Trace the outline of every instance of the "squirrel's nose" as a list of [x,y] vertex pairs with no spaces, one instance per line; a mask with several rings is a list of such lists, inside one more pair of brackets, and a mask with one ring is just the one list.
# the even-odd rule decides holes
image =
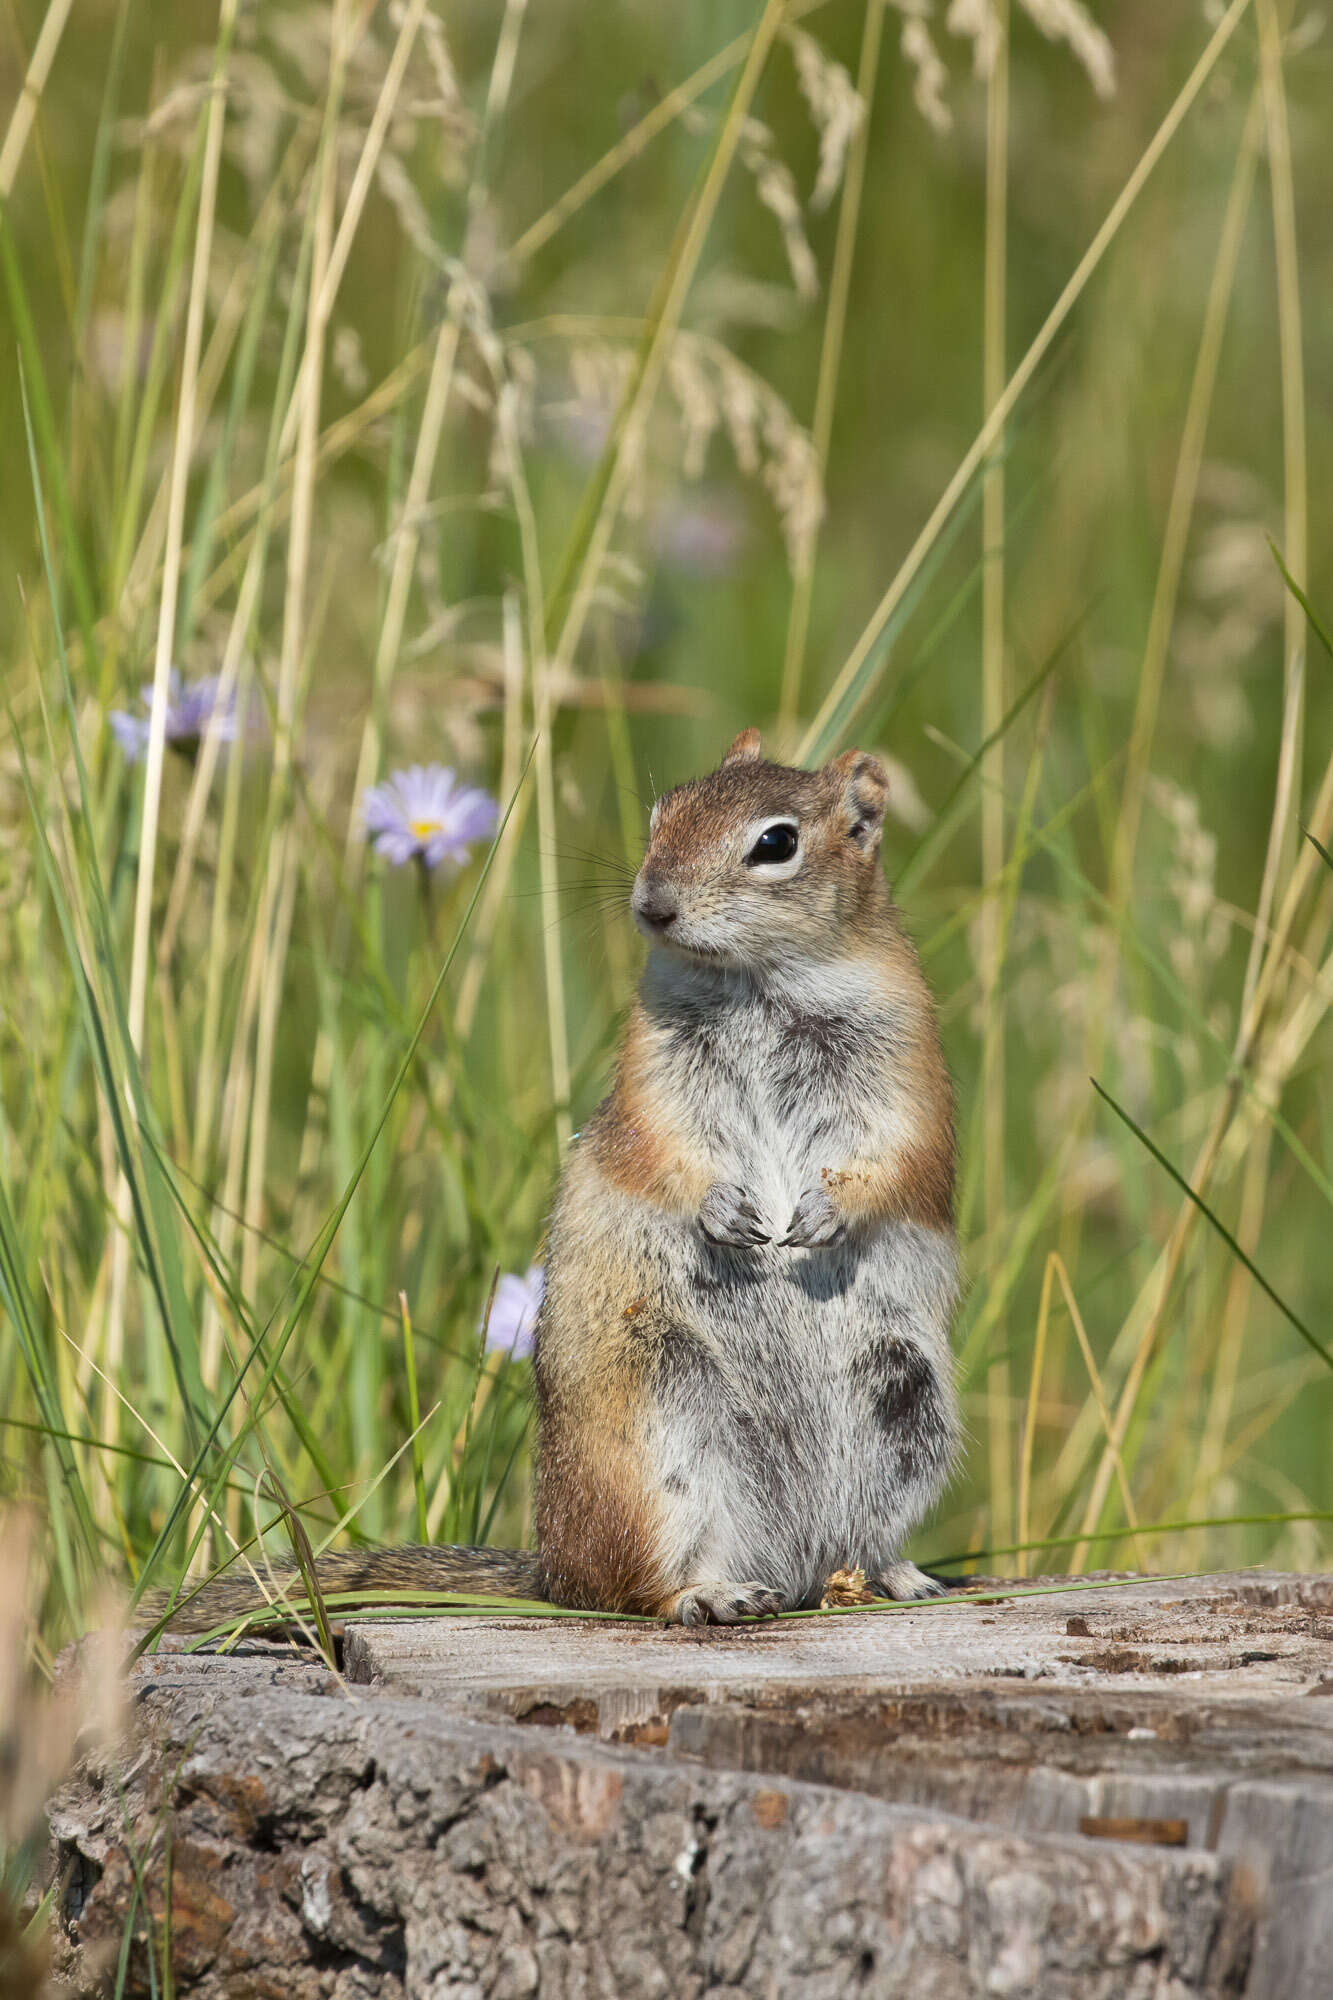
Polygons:
[[659,882],[640,882],[635,889],[633,903],[635,915],[654,931],[666,931],[679,915],[679,907],[675,896],[667,886]]

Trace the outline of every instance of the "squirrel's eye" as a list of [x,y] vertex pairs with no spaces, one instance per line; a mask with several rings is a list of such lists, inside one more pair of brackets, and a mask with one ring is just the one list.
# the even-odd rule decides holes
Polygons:
[[746,857],[746,863],[751,866],[786,862],[796,854],[798,846],[797,829],[790,824],[780,823],[766,828],[760,833]]

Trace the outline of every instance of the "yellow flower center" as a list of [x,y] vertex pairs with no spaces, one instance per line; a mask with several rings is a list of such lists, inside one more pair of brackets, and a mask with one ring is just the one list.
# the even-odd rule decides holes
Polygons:
[[414,820],[409,823],[411,833],[416,840],[424,843],[441,830],[439,820]]

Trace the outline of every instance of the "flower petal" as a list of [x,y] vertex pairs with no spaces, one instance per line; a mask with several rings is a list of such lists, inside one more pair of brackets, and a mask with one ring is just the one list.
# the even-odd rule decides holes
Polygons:
[[499,807],[495,800],[478,788],[467,788],[458,793],[451,805],[451,823],[459,839],[467,843],[490,838],[499,819]]
[[365,826],[372,832],[384,832],[392,829],[405,830],[405,817],[388,784],[368,788],[362,795],[362,815]]
[[486,1328],[486,1346],[489,1351],[504,1352],[515,1358],[524,1358],[531,1354],[536,1320],[544,1288],[544,1275],[540,1267],[534,1266],[523,1276],[508,1272],[499,1279]]
[[421,847],[424,860],[429,867],[434,868],[446,861],[455,861],[460,859],[460,846],[449,831],[441,829],[430,834]]
[[118,710],[109,712],[108,718],[109,724],[126,759],[131,762],[138,761],[144,753],[148,738],[148,723],[142,718]]
[[377,835],[374,844],[376,852],[396,866],[404,865],[414,857],[418,850],[418,844],[411,833],[401,828],[389,828]]

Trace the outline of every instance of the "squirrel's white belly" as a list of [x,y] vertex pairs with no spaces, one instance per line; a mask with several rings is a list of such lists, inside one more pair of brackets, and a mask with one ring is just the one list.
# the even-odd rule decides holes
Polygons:
[[[727,1102],[725,1116],[713,1118],[714,1129],[727,1132],[726,1161],[718,1176],[739,1186],[761,1215],[773,1241],[777,1243],[786,1232],[797,1204],[810,1187],[818,1185],[823,1168],[837,1165],[821,1127],[801,1108],[783,1102],[772,1086],[766,1065],[759,1059],[742,1079],[730,1080],[718,1092]],[[843,1106],[838,1119],[845,1136],[858,1124]],[[839,1156],[849,1150],[844,1136]]]
[[946,1430],[953,1419],[946,1331],[956,1277],[953,1247],[934,1231],[894,1224],[862,1243],[808,1251],[769,1245],[753,1251],[723,1251],[695,1240],[687,1287],[698,1346],[696,1374],[663,1411],[651,1449],[668,1500],[666,1530],[679,1561],[702,1577],[775,1580],[799,1596],[816,1590],[833,1569],[859,1565],[869,1571],[894,1559],[906,1531],[939,1492],[942,1460],[913,1472],[877,1414],[882,1385],[864,1365],[881,1340],[908,1343],[926,1361]]
[[888,1156],[912,1116],[882,1064],[864,1060],[852,1036],[835,1064],[792,1046],[790,1031],[757,1007],[741,1031],[713,1039],[692,1035],[670,1050],[662,1095],[686,1109],[688,1134],[718,1183],[737,1189],[758,1213],[768,1241],[751,1248],[719,1245],[690,1217],[628,1200],[620,1212],[616,1266],[643,1270],[633,1289],[660,1293],[671,1327],[646,1442],[651,1484],[660,1498],[668,1568],[689,1579],[771,1583],[792,1603],[805,1601],[837,1567],[884,1570],[945,1480],[957,1430],[946,1332],[956,1289],[956,1252],[948,1234],[921,1226],[889,1223],[830,1247],[796,1248],[782,1244],[801,1198],[850,1160]]
[[789,1129],[773,1109],[761,1102],[751,1107],[747,1145],[738,1149],[733,1171],[735,1180],[758,1210],[774,1242],[779,1241],[786,1231],[800,1197],[818,1174],[808,1157],[808,1148],[802,1145],[800,1133]]

